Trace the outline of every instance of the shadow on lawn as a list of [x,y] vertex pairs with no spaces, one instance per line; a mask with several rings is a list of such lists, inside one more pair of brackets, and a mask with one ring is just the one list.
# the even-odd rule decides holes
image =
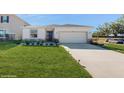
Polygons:
[[12,48],[16,47],[18,45],[12,42],[0,42],[0,51],[4,51],[9,49]]

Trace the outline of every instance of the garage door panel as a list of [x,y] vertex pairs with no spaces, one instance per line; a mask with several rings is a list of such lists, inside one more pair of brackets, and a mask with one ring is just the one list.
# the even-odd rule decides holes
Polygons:
[[79,32],[75,31],[77,32],[61,32],[60,34],[60,38],[59,36],[60,43],[86,43],[86,33],[84,32]]

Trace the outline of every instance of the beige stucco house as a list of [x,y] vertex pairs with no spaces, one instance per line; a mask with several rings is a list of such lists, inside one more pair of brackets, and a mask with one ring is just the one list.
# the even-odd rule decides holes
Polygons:
[[22,34],[23,28],[24,26],[28,26],[29,24],[17,16],[13,14],[0,14],[0,39],[16,40],[22,39]]
[[87,43],[92,37],[92,33],[89,31],[94,27],[88,26],[78,25],[70,24],[66,24],[64,25],[56,25],[40,26],[25,26],[23,30],[23,34],[22,38],[25,39],[41,39],[50,41],[54,39],[58,39],[60,43]]

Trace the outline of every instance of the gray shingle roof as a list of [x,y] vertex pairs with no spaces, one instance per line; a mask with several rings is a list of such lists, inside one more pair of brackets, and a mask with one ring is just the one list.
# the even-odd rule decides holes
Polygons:
[[66,24],[60,25],[56,24],[52,24],[47,26],[50,27],[48,26],[52,27],[50,26],[55,27],[93,27],[91,26],[80,25],[74,24]]
[[34,28],[41,28],[42,27],[44,28],[47,27],[45,28],[49,27],[47,28],[51,27],[49,28],[53,27],[51,28],[60,27],[83,27],[94,28],[91,26],[80,25],[74,24],[65,24],[61,25],[55,24],[50,24],[52,25],[42,26],[27,26],[25,27]]

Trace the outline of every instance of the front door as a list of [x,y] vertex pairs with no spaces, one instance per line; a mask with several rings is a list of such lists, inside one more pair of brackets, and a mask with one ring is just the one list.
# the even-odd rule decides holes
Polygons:
[[46,40],[48,41],[52,41],[53,39],[53,31],[47,31],[46,34]]

